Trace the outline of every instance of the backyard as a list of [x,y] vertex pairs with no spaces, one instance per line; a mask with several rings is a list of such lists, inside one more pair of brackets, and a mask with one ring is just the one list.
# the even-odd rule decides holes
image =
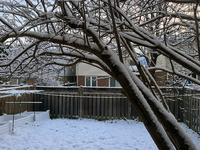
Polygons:
[[[109,150],[113,149],[130,150],[156,150],[157,148],[149,134],[142,123],[137,120],[117,120],[99,121],[88,119],[46,119],[40,122],[38,121],[31,123],[29,123],[20,127],[15,128],[14,133],[8,133],[0,136],[0,150],[12,150],[13,148],[16,150],[47,150],[51,149],[56,150],[72,150],[70,149],[81,150],[89,149],[98,150]],[[181,123],[181,125],[191,137],[196,145],[199,150],[200,148],[200,135],[188,128],[185,124]]]
[[[2,92],[0,100],[0,115],[7,114],[13,114],[13,130],[14,124],[14,114],[26,111],[49,111],[51,120],[29,123],[16,129],[13,133],[0,137],[1,149],[113,149],[154,149],[167,150],[175,149],[186,150],[190,149],[196,150],[200,148],[198,140],[192,140],[194,132],[200,133],[200,92],[191,86],[200,87],[200,55],[199,32],[200,24],[198,1],[183,1],[187,4],[180,1],[148,0],[139,1],[135,0],[39,0],[35,1],[27,0],[22,1],[14,0],[0,1],[0,82],[3,86],[22,85],[33,85],[31,90],[45,90],[35,93],[23,91],[14,96],[13,92],[8,93]],[[183,130],[179,122],[183,123],[193,130],[189,135]],[[6,127],[7,131],[11,131],[11,122],[7,123],[2,122],[2,127]],[[48,86],[53,86],[47,90],[37,86]],[[60,85],[75,86],[72,90]],[[141,122],[134,120],[139,117]],[[32,120],[38,119],[34,115]],[[57,118],[69,118],[63,120]],[[145,59],[145,64],[141,59]],[[54,88],[57,84],[59,87]]]

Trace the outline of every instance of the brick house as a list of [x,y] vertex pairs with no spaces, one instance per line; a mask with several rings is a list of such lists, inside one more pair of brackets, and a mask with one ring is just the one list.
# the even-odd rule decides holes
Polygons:
[[108,74],[100,69],[84,63],[80,63],[76,65],[76,72],[77,86],[81,86],[100,87],[120,87],[119,83]]
[[[164,86],[173,85],[174,83],[173,75],[170,74],[166,72],[159,70],[157,70],[155,74],[155,79],[158,85],[160,86]],[[172,69],[171,66],[169,59],[162,55],[161,55],[159,56],[158,56],[156,65],[157,67],[161,67],[166,68],[170,70]],[[184,74],[189,75],[194,78],[200,80],[200,76],[199,76],[194,73],[175,63],[174,65],[175,69]],[[175,84],[182,84],[180,83],[186,84],[184,83],[189,84],[193,83],[185,79],[179,78],[178,80],[178,77],[176,78],[178,82]]]

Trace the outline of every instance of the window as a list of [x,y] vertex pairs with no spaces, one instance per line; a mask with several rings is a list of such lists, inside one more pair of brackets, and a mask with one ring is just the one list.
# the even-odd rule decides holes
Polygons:
[[121,86],[114,78],[110,77],[110,87],[121,87]]
[[[198,75],[196,75],[196,74],[192,72],[190,76],[196,79],[198,79]],[[192,84],[193,83],[189,80],[188,79],[188,84]]]
[[97,86],[97,84],[96,77],[86,77],[86,86]]
[[198,76],[194,73],[191,74],[191,75],[193,78],[198,79]]

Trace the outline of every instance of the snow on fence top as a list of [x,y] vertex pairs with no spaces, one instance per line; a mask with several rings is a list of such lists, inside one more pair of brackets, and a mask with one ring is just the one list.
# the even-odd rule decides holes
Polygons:
[[0,89],[0,94],[3,94],[1,95],[5,94],[9,95],[8,94],[14,95],[28,93],[28,94],[31,93],[37,93],[42,91],[44,90],[32,90],[33,88],[33,86],[29,86],[25,85],[27,86],[19,86],[15,87],[3,88]]

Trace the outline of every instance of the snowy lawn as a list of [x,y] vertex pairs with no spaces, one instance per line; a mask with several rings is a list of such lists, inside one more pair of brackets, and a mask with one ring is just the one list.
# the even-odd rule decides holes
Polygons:
[[[100,122],[100,121],[85,119],[78,120],[64,119],[58,119],[50,120],[52,119],[47,119],[40,122],[34,122],[15,129],[14,133],[5,134],[0,136],[0,150],[51,150],[90,150],[147,150],[156,150],[157,148],[153,141],[146,130],[143,124],[135,120],[129,120],[125,121],[123,120],[119,121],[119,120]],[[181,124],[194,141],[200,150],[200,136],[189,129],[183,124]]]

